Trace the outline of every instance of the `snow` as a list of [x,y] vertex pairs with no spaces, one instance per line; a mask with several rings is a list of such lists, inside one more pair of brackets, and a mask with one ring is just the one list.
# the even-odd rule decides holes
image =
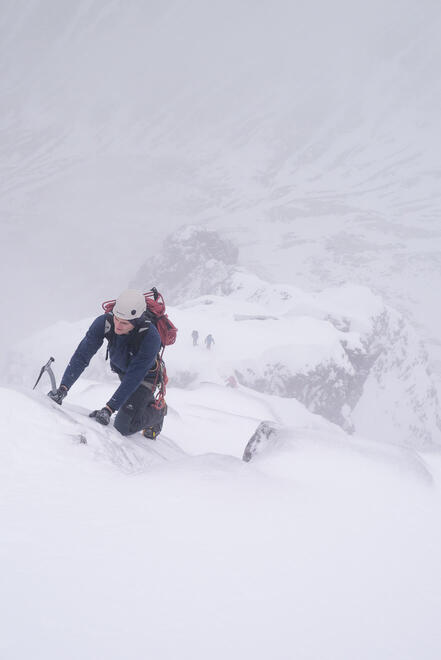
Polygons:
[[[77,398],[72,392],[60,411],[40,393],[1,389],[2,441],[0,445],[1,525],[4,535],[0,553],[2,634],[0,644],[2,658],[145,658],[294,658],[343,658],[438,658],[441,646],[437,617],[441,599],[439,514],[441,463],[438,455],[423,456],[398,448],[385,451],[384,446],[352,437],[292,402],[292,427],[286,427],[279,447],[263,452],[248,464],[239,459],[251,431],[262,416],[269,417],[278,400],[243,388],[233,389],[207,384],[191,390],[169,390],[170,419],[163,431],[186,450],[161,459],[162,442],[124,438],[85,419],[88,445],[75,440],[79,425],[64,414],[79,416]],[[88,383],[79,399],[91,398],[90,407],[95,406],[100,385]],[[135,459],[143,447],[144,466]],[[113,450],[123,445],[126,459]]]
[[[438,660],[441,656],[440,408],[441,356],[439,294],[441,282],[440,181],[440,4],[430,0],[397,3],[250,1],[133,2],[34,0],[23,3],[3,0],[0,27],[0,199],[2,311],[0,330],[0,660],[176,660],[268,660]],[[166,351],[169,382],[164,430],[155,442],[99,426],[87,413],[106,402],[117,386],[102,349],[60,408],[45,396],[49,386],[46,374],[35,391],[30,390],[42,365],[53,355],[57,379],[104,300],[114,298],[135,277],[143,290],[157,284],[179,329],[177,344]],[[255,443],[249,463],[241,458],[262,424],[272,432]],[[207,352],[202,340],[211,332],[217,343]],[[191,331],[198,328],[200,345],[192,347]]]
[[[232,276],[235,286],[230,295],[205,295],[168,308],[169,316],[179,329],[177,342],[172,348],[173,360],[167,364],[171,386],[185,389],[207,382],[223,386],[231,378],[259,392],[297,399],[311,410],[342,426],[347,431],[352,430],[372,438],[417,448],[439,446],[441,435],[440,409],[435,384],[429,371],[427,355],[412,327],[366,287],[344,285],[309,294],[284,284],[275,286],[239,268]],[[35,380],[42,363],[42,356],[53,356],[59,375],[91,322],[92,318],[73,323],[59,322],[14,345],[4,358],[9,383],[24,386]],[[112,378],[105,360],[104,345],[88,369],[88,378],[112,384]],[[204,344],[204,339],[210,332],[216,341],[209,352]],[[199,333],[199,345],[192,346],[191,335],[196,327]],[[109,389],[107,400],[114,391]]]
[[[299,401],[266,394],[238,385],[231,387],[220,377],[233,347],[222,324],[240,328],[254,322],[258,328],[248,341],[250,354],[266,338],[265,321],[237,322],[227,299],[207,298],[167,310],[179,327],[179,341],[165,352],[170,373],[179,368],[186,354],[200,372],[196,380],[184,387],[168,387],[168,410],[162,435],[154,442],[137,435],[125,439],[111,427],[102,427],[88,417],[88,411],[103,405],[118,383],[107,373],[103,354],[97,355],[60,408],[44,395],[49,387],[46,374],[35,391],[29,390],[43,353],[50,345],[57,358],[53,366],[58,379],[67,358],[91,320],[53,326],[18,345],[10,355],[11,373],[16,375],[27,359],[28,369],[14,385],[0,390],[1,443],[0,448],[1,519],[0,580],[1,657],[6,660],[124,658],[255,658],[298,659],[384,658],[436,660],[441,651],[437,617],[441,601],[440,551],[441,459],[438,451],[423,452],[344,432],[341,428],[306,409]],[[247,463],[242,460],[246,444],[263,419],[278,429]],[[213,331],[217,344],[210,350],[192,346],[191,327]],[[311,318],[302,332],[315,345],[314,327],[328,327],[322,320]],[[294,329],[306,318],[293,316]]]

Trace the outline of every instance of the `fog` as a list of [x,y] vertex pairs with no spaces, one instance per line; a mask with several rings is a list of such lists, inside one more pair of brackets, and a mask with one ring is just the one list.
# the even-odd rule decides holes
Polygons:
[[[17,657],[74,658],[134,658],[221,657],[433,659],[440,657],[438,614],[441,605],[439,512],[441,353],[439,292],[441,288],[441,4],[435,0],[0,0],[0,270],[2,293],[0,388],[1,578],[3,599],[1,648]],[[60,407],[48,398],[48,374],[30,391],[42,365],[54,355],[56,383],[101,301],[115,297],[131,281],[147,289],[158,283],[179,333],[177,343],[167,349],[167,418],[155,443],[138,433],[127,438],[89,417],[120,384],[101,350]],[[210,332],[216,340],[209,352],[203,340]],[[191,333],[197,327],[200,344],[192,346]],[[160,246],[172,232],[167,251]]]
[[[439,227],[440,58],[439,33],[441,11],[437,2],[326,2],[185,0],[132,1],[0,0],[1,145],[0,158],[1,277],[5,316],[20,317],[27,310],[26,323],[2,324],[2,337],[8,340],[59,319],[75,319],[96,314],[101,300],[117,295],[168,233],[187,222],[227,228],[242,225],[241,244],[247,262],[262,261],[266,240],[275,233],[269,206],[284,195],[315,200],[326,191],[343,201],[363,193],[363,210],[426,227]],[[296,230],[298,220],[286,213],[285,226]],[[384,196],[377,194],[386,177],[390,189]],[[255,231],[256,217],[268,219]],[[247,253],[246,247],[258,234],[259,239]],[[290,278],[288,267],[279,276]]]

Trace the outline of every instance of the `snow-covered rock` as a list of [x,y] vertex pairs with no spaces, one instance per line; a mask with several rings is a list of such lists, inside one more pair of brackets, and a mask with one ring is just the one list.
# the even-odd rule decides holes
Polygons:
[[[333,485],[343,489],[360,487],[360,477],[365,478],[374,470],[378,481],[381,477],[386,483],[394,476],[400,478],[410,476],[427,485],[433,485],[433,477],[429,468],[419,454],[415,450],[404,447],[399,447],[355,436],[350,439],[337,427],[330,425],[326,429],[298,426],[289,427],[270,421],[265,421],[260,423],[246,445],[243,456],[245,462],[253,461],[261,469],[273,475],[292,478],[301,483],[306,465],[315,471],[321,482]],[[342,464],[348,469],[342,471]]]
[[[295,306],[286,314],[293,319],[293,341],[282,347],[273,346],[262,353],[260,365],[251,360],[243,361],[236,374],[240,382],[264,391],[297,398],[311,410],[338,424],[350,432],[357,431],[373,437],[379,435],[395,439],[404,444],[430,445],[441,441],[441,425],[437,392],[428,368],[428,357],[412,326],[399,314],[387,306],[367,289],[347,286],[333,289],[311,296],[321,320],[295,316]],[[300,368],[294,353],[299,334],[305,338],[302,354],[307,358]],[[318,347],[311,350],[313,343]]]
[[271,285],[236,267],[227,284],[232,292],[228,297],[207,296],[182,304],[174,310],[182,338],[187,341],[193,327],[198,327],[202,337],[209,332],[214,334],[216,342],[211,354],[201,349],[180,351],[171,364],[170,374],[172,384],[188,386],[201,380],[223,382],[233,374],[239,383],[262,392],[299,400],[312,411],[339,425],[350,433],[356,431],[371,437],[381,437],[386,441],[422,447],[441,443],[441,438],[438,396],[428,366],[427,355],[413,327],[399,314],[366,288],[357,286],[334,287],[315,294],[308,294],[292,287]]

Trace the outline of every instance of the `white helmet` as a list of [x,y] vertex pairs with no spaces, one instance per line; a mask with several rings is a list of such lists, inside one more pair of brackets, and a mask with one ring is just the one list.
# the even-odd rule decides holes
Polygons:
[[129,289],[121,293],[116,300],[113,310],[113,315],[123,320],[131,321],[140,317],[146,309],[146,304],[144,295],[138,291]]

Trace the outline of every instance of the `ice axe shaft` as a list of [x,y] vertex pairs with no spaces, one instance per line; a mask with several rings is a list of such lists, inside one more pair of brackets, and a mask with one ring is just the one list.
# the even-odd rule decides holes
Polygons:
[[47,372],[50,378],[52,391],[55,394],[57,390],[56,381],[54,374],[51,367],[52,362],[56,361],[51,356],[48,361],[41,369],[38,377],[33,389],[37,386],[44,372]]

